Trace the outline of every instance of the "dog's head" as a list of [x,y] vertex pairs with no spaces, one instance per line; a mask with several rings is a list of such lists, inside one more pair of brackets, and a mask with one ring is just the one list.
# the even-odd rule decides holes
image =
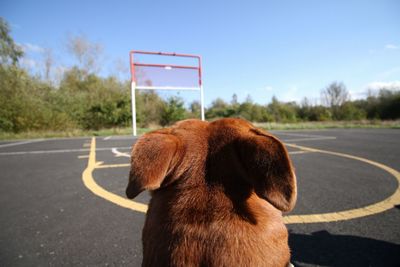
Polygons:
[[134,198],[141,192],[145,190],[162,190],[170,186],[181,186],[187,184],[194,186],[202,184],[219,183],[226,184],[239,182],[246,185],[261,198],[265,199],[278,209],[284,211],[290,211],[295,204],[297,192],[296,187],[296,179],[292,165],[285,147],[277,138],[241,119],[230,119],[218,120],[210,123],[197,120],[188,120],[179,122],[172,127],[148,133],[141,137],[134,146],[132,152],[129,182],[126,192],[128,198]]

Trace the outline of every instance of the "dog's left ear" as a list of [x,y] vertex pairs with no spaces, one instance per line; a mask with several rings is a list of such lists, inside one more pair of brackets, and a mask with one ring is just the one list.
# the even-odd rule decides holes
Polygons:
[[171,173],[178,161],[179,149],[180,140],[175,136],[167,133],[157,132],[146,134],[140,138],[134,146],[131,157],[131,168],[129,176],[129,182],[126,190],[126,194],[128,198],[132,199],[145,190],[154,190],[159,188],[164,181]]
[[296,177],[289,157],[285,146],[275,137],[267,133],[257,129],[250,129],[249,133],[239,137],[238,144],[239,156],[246,172],[248,180],[254,185],[254,190],[259,197],[265,199],[281,211],[289,211],[293,208],[296,201],[297,194]]

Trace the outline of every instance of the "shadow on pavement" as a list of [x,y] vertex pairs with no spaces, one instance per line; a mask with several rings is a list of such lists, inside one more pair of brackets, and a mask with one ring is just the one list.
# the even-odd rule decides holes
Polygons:
[[292,253],[292,262],[296,266],[307,266],[311,265],[334,266],[400,266],[400,246],[393,243],[362,237],[346,235],[333,235],[326,231],[320,231],[310,234],[299,234],[291,232],[289,238],[289,242]]

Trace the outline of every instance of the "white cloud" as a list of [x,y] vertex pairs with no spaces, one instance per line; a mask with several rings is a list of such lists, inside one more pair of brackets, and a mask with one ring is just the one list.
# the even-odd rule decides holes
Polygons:
[[349,90],[350,98],[351,100],[362,99],[366,97],[368,93],[365,89],[357,89],[359,90],[355,89],[357,90]]
[[385,80],[392,79],[392,77],[399,77],[400,75],[400,67],[394,67],[378,74],[377,79],[382,80],[380,79]]
[[367,89],[376,90],[382,89],[395,90],[400,90],[400,81],[392,81],[390,82],[372,82],[367,85]]
[[25,52],[29,52],[40,53],[44,52],[45,49],[44,48],[34,44],[28,43],[23,43],[25,44],[20,44],[20,45],[24,51]]
[[400,48],[398,45],[391,44],[387,44],[386,46],[385,44],[385,49],[388,49],[395,50]]

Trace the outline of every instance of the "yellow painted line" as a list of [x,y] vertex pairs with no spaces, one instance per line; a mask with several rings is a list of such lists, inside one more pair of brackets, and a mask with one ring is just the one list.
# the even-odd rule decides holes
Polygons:
[[396,205],[400,204],[400,173],[396,170],[380,163],[360,157],[355,156],[347,154],[323,150],[310,148],[293,144],[285,144],[288,146],[306,151],[322,153],[351,159],[356,160],[372,165],[381,169],[389,173],[395,177],[398,183],[398,186],[396,190],[392,195],[380,202],[367,206],[359,208],[344,211],[327,213],[320,214],[300,215],[293,215],[285,216],[284,219],[285,223],[289,224],[300,223],[316,223],[327,222],[340,221],[358,218],[367,216],[372,215],[383,212],[392,208]]
[[[360,161],[377,167],[389,173],[395,177],[398,182],[398,186],[395,192],[390,196],[384,200],[368,206],[344,211],[318,214],[298,215],[292,215],[284,216],[284,222],[287,224],[296,224],[315,223],[341,221],[363,217],[380,213],[392,208],[396,205],[400,204],[400,173],[396,170],[385,165],[363,158],[347,154],[323,150],[300,146],[293,144],[285,144],[288,146],[302,150],[294,152],[314,152],[328,154]],[[148,209],[148,205],[129,200],[108,191],[98,185],[94,180],[92,174],[95,169],[107,168],[126,167],[131,166],[128,164],[118,164],[102,165],[103,162],[96,162],[95,156],[96,146],[95,138],[93,136],[92,140],[87,168],[84,171],[82,177],[85,186],[95,194],[117,205],[133,210],[145,213]]]
[[77,157],[80,159],[87,158],[90,156],[88,155],[81,155]]
[[148,207],[144,204],[135,202],[127,199],[115,194],[108,191],[98,185],[93,178],[92,174],[94,169],[102,163],[96,161],[96,142],[94,136],[91,142],[91,146],[90,151],[87,168],[84,171],[82,175],[82,179],[85,186],[96,195],[105,199],[113,203],[126,208],[141,212],[146,212]]

